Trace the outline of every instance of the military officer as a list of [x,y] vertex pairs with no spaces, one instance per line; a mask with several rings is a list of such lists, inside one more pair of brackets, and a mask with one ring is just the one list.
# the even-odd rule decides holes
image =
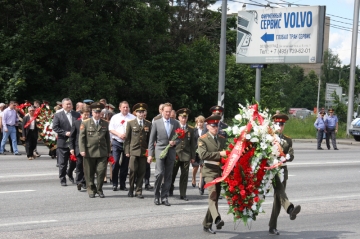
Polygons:
[[176,147],[176,160],[174,164],[172,178],[172,182],[169,194],[171,197],[173,194],[174,186],[174,182],[179,169],[180,167],[181,172],[179,184],[180,194],[180,199],[187,201],[186,193],[188,181],[188,178],[190,162],[193,163],[195,162],[195,151],[196,143],[194,137],[194,128],[187,124],[188,117],[191,112],[188,108],[182,108],[177,111],[178,119],[180,123],[180,127],[185,131],[185,137],[181,141]]
[[[214,115],[218,115],[222,117],[224,110],[225,109],[221,106],[214,106],[210,108],[210,112]],[[228,126],[226,123],[225,123],[221,121],[219,121],[218,132],[218,134],[220,134],[226,138],[227,138],[227,133],[223,130],[229,127]]]
[[[205,118],[206,126],[209,131],[198,139],[198,152],[200,159],[204,161],[204,165],[202,171],[202,175],[206,184],[221,176],[222,172],[220,167],[220,163],[221,157],[227,156],[225,150],[226,143],[226,139],[222,135],[218,134],[218,127],[221,117],[222,116],[216,115],[212,115],[206,119]],[[220,195],[221,187],[220,183],[216,183],[218,184],[212,185],[207,188],[209,193],[208,209],[205,217],[203,223],[203,230],[211,234],[217,233],[212,229],[212,224],[214,220],[217,229],[222,229],[222,226],[224,226],[224,221],[222,220],[218,210],[218,200]]]
[[[124,144],[126,157],[130,157],[129,165],[130,171],[129,180],[130,186],[128,194],[129,197],[138,197],[139,199],[143,199],[142,190],[143,181],[145,174],[147,161],[146,150],[148,146],[149,139],[151,127],[151,122],[144,119],[144,114],[148,107],[145,103],[139,103],[134,105],[133,109],[136,113],[136,119],[128,121],[126,131],[126,136]],[[134,193],[134,189],[135,177],[136,179],[136,183],[135,196]]]
[[290,216],[290,220],[295,220],[297,215],[301,209],[301,205],[294,206],[288,199],[285,190],[286,186],[286,182],[288,178],[288,172],[286,162],[291,162],[294,158],[294,152],[292,146],[292,139],[282,133],[284,129],[285,122],[289,119],[287,115],[283,114],[275,114],[272,118],[275,123],[279,126],[279,130],[276,132],[280,139],[280,144],[284,153],[288,158],[282,167],[284,169],[283,174],[284,172],[284,179],[281,183],[279,176],[275,174],[275,184],[273,184],[274,190],[274,196],[273,207],[269,223],[269,234],[276,235],[280,234],[277,228],[277,219],[280,212],[282,206]]
[[[99,194],[100,198],[105,198],[102,188],[106,171],[107,159],[110,155],[111,151],[110,143],[109,124],[104,120],[100,118],[101,114],[101,111],[104,107],[104,105],[98,102],[95,102],[90,105],[92,112],[93,117],[89,119],[83,121],[80,126],[79,141],[79,148],[81,156],[83,156],[85,180],[87,184],[87,191],[90,198],[94,198],[96,193]],[[97,184],[95,187],[94,178],[97,173]]]

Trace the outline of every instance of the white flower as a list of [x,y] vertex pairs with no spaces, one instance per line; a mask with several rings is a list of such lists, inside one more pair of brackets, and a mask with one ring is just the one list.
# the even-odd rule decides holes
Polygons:
[[262,150],[266,150],[267,146],[268,145],[264,142],[262,142],[261,141],[260,146]]
[[261,206],[260,207],[258,210],[259,213],[263,212],[263,210]]
[[266,140],[270,142],[271,142],[275,139],[269,134],[266,135]]
[[259,139],[255,137],[254,137],[250,139],[250,142],[259,142]]
[[235,126],[232,127],[232,130],[234,135],[238,135],[240,132],[240,131],[239,127],[235,125]]
[[239,133],[240,135],[246,128],[246,126],[242,126],[241,128],[240,126]]
[[251,137],[251,135],[250,134],[246,134],[246,138],[248,141]]
[[251,209],[255,211],[257,208],[256,204],[253,204],[251,208]]
[[239,114],[238,113],[235,117],[236,120],[241,121],[242,120],[242,116]]
[[285,156],[286,160],[288,160],[290,159],[290,155],[288,154],[286,154],[286,158]]

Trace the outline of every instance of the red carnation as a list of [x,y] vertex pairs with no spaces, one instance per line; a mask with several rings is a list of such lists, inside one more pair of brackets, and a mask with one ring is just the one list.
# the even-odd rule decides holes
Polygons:
[[259,202],[260,198],[259,200],[259,197],[256,196],[254,199],[254,202],[257,202],[255,203]]
[[125,120],[123,120],[119,123],[124,124],[125,122]]
[[233,144],[229,144],[228,148],[229,147],[231,150],[235,147],[234,146]]
[[71,154],[70,156],[70,160],[75,162],[77,160],[76,156]]

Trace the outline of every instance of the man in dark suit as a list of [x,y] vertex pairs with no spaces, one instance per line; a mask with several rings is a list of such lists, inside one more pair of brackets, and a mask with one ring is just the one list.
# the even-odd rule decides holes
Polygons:
[[[26,151],[28,159],[30,160],[34,159],[34,151],[37,145],[38,129],[36,123],[36,119],[34,118],[34,114],[35,108],[31,105],[28,109],[28,115],[27,115],[23,118],[22,131],[22,136],[24,137],[26,146]],[[30,122],[29,124],[27,123]]]
[[72,183],[75,183],[72,173],[76,166],[76,162],[70,161],[69,169],[66,173],[66,171],[68,164],[70,153],[68,142],[69,136],[70,138],[72,124],[80,117],[80,114],[72,110],[73,107],[72,102],[69,98],[64,98],[62,101],[63,110],[59,112],[54,115],[53,124],[53,130],[58,134],[57,145],[57,152],[59,168],[59,175],[61,186],[67,186],[66,181],[66,174],[68,175],[69,179]]
[[[221,158],[226,156],[225,148],[226,140],[223,136],[218,133],[218,126],[221,116],[217,115],[213,115],[204,120],[207,124],[208,132],[202,136],[198,140],[198,152],[200,159],[204,161],[204,165],[202,171],[202,175],[205,179],[205,183],[208,183],[217,178],[221,176],[222,172],[220,165]],[[220,195],[221,187],[221,183],[217,183],[208,187],[209,197],[208,205],[208,209],[205,217],[203,223],[203,231],[213,234],[217,233],[212,229],[212,224],[215,220],[216,229],[222,229],[222,226],[224,226],[224,221],[222,220],[218,210],[218,200]]]
[[[148,106],[144,103],[138,103],[132,108],[136,113],[137,118],[128,122],[126,130],[126,136],[125,140],[124,145],[126,157],[130,157],[129,166],[130,170],[129,181],[130,186],[128,196],[131,197],[135,196],[139,198],[143,199],[142,191],[143,179],[146,172],[146,168],[147,160],[145,155],[148,145],[151,127],[151,122],[144,119],[144,113]],[[135,195],[134,194],[134,189],[135,177],[136,181]]]
[[[154,155],[156,159],[156,170],[155,175],[156,179],[155,184],[155,197],[154,201],[155,205],[160,205],[161,203],[167,206],[171,206],[168,201],[169,191],[171,184],[173,167],[176,156],[175,146],[180,142],[180,139],[172,140],[176,129],[180,128],[179,122],[173,119],[170,119],[170,116],[172,108],[172,104],[168,103],[165,103],[163,109],[162,115],[163,117],[153,122],[149,141],[148,150],[148,163],[151,163]],[[160,159],[161,152],[170,144],[170,148],[166,156]],[[162,184],[163,179],[164,179],[164,183]]]
[[90,114],[90,108],[88,105],[84,104],[81,110],[80,108],[77,112],[81,114],[81,119],[75,121],[73,125],[72,126],[69,141],[70,154],[76,156],[76,176],[75,181],[77,185],[77,188],[80,192],[81,188],[81,187],[86,188],[85,186],[85,182],[83,166],[83,158],[80,153],[79,144],[78,139],[79,141],[80,124],[81,126],[82,120],[83,121],[89,118]]

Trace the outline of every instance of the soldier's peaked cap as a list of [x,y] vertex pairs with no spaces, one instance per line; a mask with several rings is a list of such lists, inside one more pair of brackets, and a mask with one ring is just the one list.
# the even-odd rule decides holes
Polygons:
[[176,113],[180,116],[188,116],[191,112],[192,111],[187,108],[183,108],[176,111]]
[[221,106],[214,106],[210,108],[210,112],[215,113],[223,113],[224,112],[224,108]]
[[276,114],[272,116],[273,121],[276,122],[285,122],[290,119],[289,118],[287,115],[283,114]]
[[134,111],[144,111],[148,109],[148,108],[147,104],[143,103],[138,103],[134,105],[132,109]]
[[91,104],[90,107],[92,110],[92,111],[97,112],[101,112],[101,110],[105,108],[104,104],[103,104],[99,102],[95,102]]
[[217,115],[211,115],[211,116],[205,119],[205,122],[209,125],[213,126],[217,126],[221,119],[221,116]]

